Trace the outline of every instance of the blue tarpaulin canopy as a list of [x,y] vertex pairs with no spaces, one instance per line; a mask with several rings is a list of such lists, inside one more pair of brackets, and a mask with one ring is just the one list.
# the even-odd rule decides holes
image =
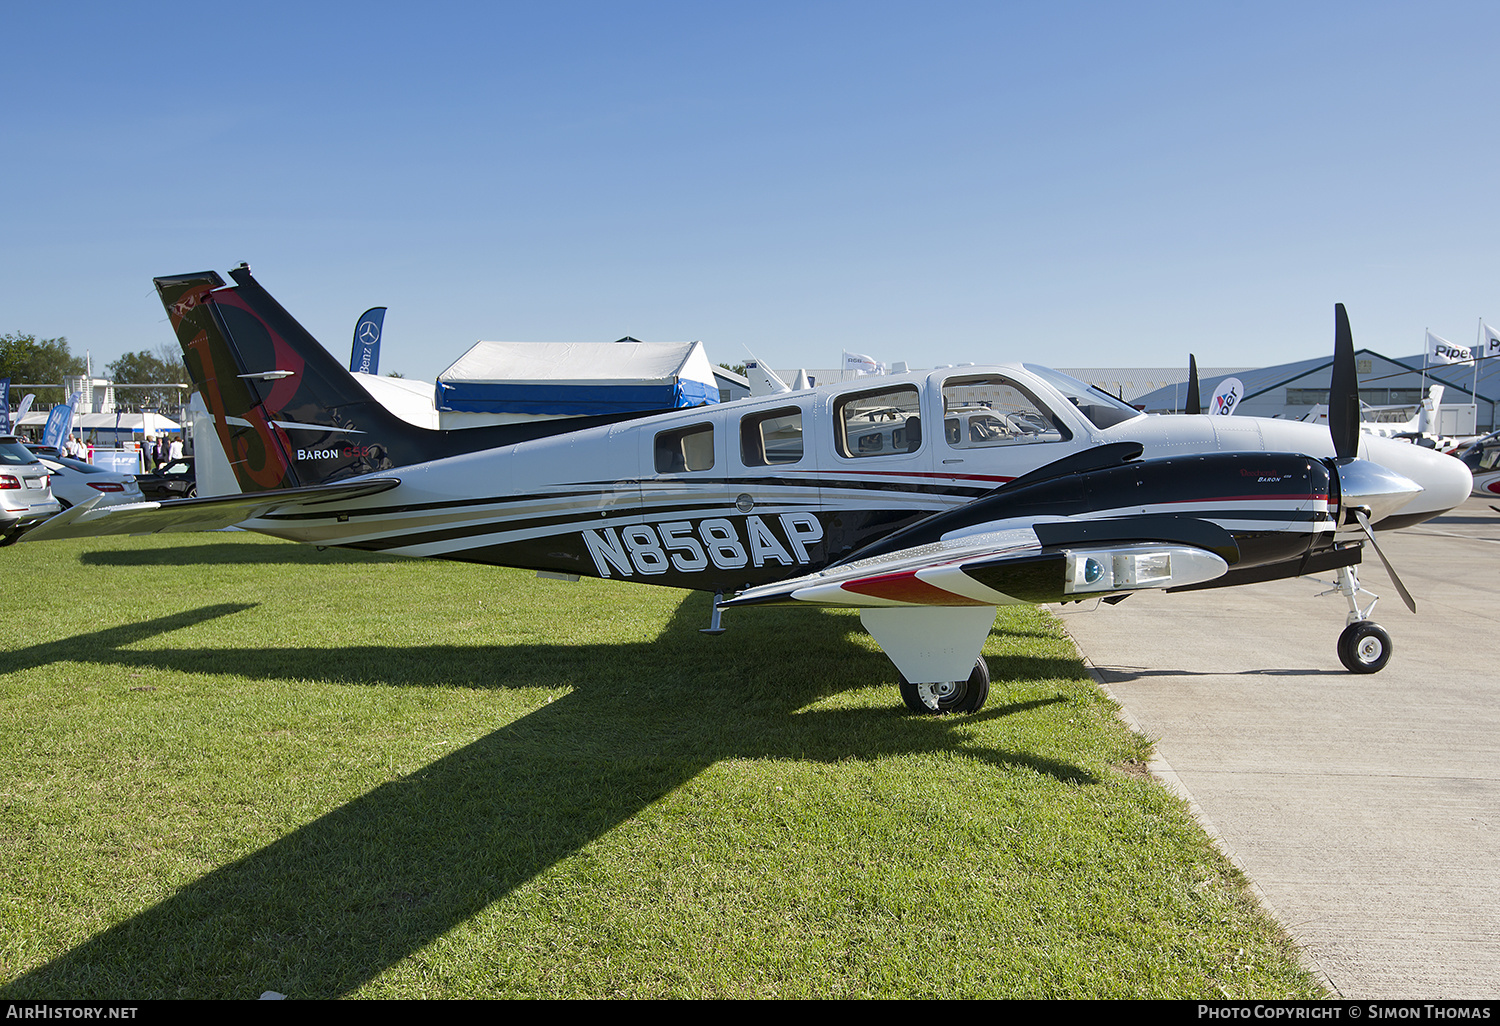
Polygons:
[[437,377],[436,402],[439,411],[547,415],[581,415],[673,409],[718,402],[720,394],[702,342],[648,343],[627,339],[611,343],[565,343],[479,342]]

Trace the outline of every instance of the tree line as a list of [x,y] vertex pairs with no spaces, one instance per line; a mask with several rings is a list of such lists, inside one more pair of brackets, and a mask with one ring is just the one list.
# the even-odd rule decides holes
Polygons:
[[66,337],[39,340],[32,334],[8,333],[0,336],[0,378],[10,378],[14,385],[54,384],[60,387],[29,389],[35,391],[39,405],[55,404],[64,400],[61,385],[65,377],[85,373],[85,360],[71,355]]
[[[86,374],[85,358],[73,355],[66,337],[39,339],[33,334],[0,333],[0,379],[8,378],[16,385],[56,385],[51,388],[26,388],[36,393],[38,406],[43,407],[65,401],[62,384],[66,377]],[[117,384],[168,384],[188,381],[187,373],[176,345],[165,345],[153,351],[128,352],[106,366],[104,375]],[[159,390],[133,389],[119,393],[117,400],[122,406],[156,405],[179,398],[178,390],[167,388]],[[13,401],[21,398],[13,391]]]

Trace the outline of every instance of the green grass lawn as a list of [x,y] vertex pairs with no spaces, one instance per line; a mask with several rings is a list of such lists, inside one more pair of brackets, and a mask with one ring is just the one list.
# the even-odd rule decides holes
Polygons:
[[706,637],[707,596],[621,583],[544,581],[524,572],[326,551],[236,533],[17,545],[0,551],[6,583],[0,677],[0,997],[248,998],[270,989],[296,997],[1313,997],[1322,991],[1179,802],[1140,772],[1150,746],[1123,728],[1055,620],[1042,610],[1003,610],[985,649],[994,681],[989,705],[976,717],[916,717],[901,707],[892,667],[850,613],[774,608],[727,612],[725,636]]

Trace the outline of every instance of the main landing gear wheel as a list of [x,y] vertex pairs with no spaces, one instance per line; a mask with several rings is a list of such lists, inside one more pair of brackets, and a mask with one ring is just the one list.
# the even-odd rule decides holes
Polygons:
[[989,693],[990,675],[985,661],[982,657],[976,660],[975,666],[968,679],[963,681],[911,684],[904,677],[900,677],[899,688],[904,703],[914,712],[932,715],[947,713],[976,713],[986,701]]
[[1359,620],[1347,626],[1340,636],[1337,647],[1340,660],[1350,672],[1365,674],[1377,672],[1387,664],[1392,652],[1391,638],[1384,628],[1371,620]]

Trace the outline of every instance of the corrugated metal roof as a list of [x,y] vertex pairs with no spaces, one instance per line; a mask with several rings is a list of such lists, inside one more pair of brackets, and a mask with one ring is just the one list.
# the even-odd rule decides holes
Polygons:
[[[1170,368],[1057,368],[1062,372],[1119,397],[1129,403],[1139,403],[1142,396],[1161,390],[1174,388],[1185,389],[1189,369],[1184,365]],[[1205,374],[1213,374],[1220,378],[1241,373],[1238,368],[1220,368],[1199,369],[1200,383]]]
[[[1330,355],[1263,368],[1232,372],[1244,385],[1243,404],[1297,381],[1310,388],[1327,388],[1332,362]],[[1371,368],[1358,372],[1361,385],[1377,385],[1382,388],[1419,386],[1423,373],[1423,354],[1394,359],[1367,349],[1356,350],[1356,361],[1370,360]],[[1467,396],[1474,383],[1474,364],[1456,364],[1426,368],[1428,384],[1440,383]],[[1500,365],[1500,360],[1481,361],[1478,394],[1479,401],[1495,402],[1500,393]],[[1170,386],[1144,394],[1133,401],[1149,409],[1179,408],[1182,400]],[[1200,371],[1200,392],[1206,399],[1230,372]]]

